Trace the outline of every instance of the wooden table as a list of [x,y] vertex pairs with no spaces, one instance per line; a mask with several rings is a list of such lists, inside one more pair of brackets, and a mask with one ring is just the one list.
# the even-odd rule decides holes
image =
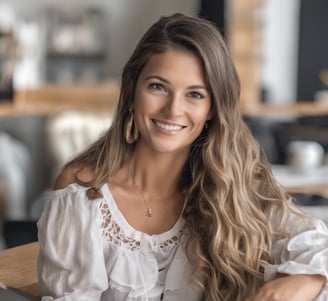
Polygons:
[[315,194],[323,195],[328,196],[328,165],[322,166],[311,172],[307,173],[300,173],[295,171],[287,165],[273,165],[273,171],[279,183],[285,187],[288,192],[292,193]]
[[37,272],[37,258],[39,246],[37,242],[33,242],[35,243],[31,243],[17,247],[7,249],[0,251],[0,281],[4,284],[9,288],[14,288],[29,294],[33,296],[39,296],[40,293],[38,285]]

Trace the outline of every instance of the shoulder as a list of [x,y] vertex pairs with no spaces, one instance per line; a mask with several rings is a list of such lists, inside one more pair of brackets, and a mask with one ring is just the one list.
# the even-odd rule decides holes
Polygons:
[[76,183],[77,178],[78,179],[82,181],[87,181],[85,182],[92,180],[93,176],[93,171],[92,173],[91,168],[75,165],[68,165],[63,169],[56,179],[54,186],[54,190],[64,189],[65,188],[71,184]]
[[52,191],[48,191],[46,195],[46,200],[40,220],[44,222],[48,220],[53,220],[54,223],[57,224],[56,220],[60,223],[67,224],[71,219],[75,221],[83,220],[88,221],[94,220],[99,214],[99,207],[102,200],[101,198],[94,200],[90,199],[87,193],[88,187],[81,186],[77,183],[72,183],[61,189],[57,189]]
[[81,236],[92,237],[101,237],[101,214],[100,205],[102,200],[90,200],[86,192],[88,188],[75,183],[73,183],[64,188],[48,192],[41,215],[37,222],[38,236],[40,244],[44,246],[50,244],[55,244],[56,252],[67,255],[67,243],[71,246],[70,250],[74,249],[74,244],[78,245],[79,249],[83,246],[83,239],[81,242]]

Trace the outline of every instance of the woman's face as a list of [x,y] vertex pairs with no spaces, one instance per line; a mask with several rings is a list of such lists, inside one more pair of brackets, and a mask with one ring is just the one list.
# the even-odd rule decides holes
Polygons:
[[152,55],[140,74],[136,86],[135,97],[133,106],[136,125],[140,133],[138,144],[146,146],[157,152],[185,152],[189,151],[191,144],[200,134],[203,129],[205,122],[210,119],[211,101],[210,94],[206,86],[201,62],[195,55],[190,52],[179,50],[170,49],[163,53]]

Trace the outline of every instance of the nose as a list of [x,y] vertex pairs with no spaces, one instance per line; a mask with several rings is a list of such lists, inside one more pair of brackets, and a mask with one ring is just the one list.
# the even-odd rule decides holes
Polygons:
[[165,106],[165,113],[170,117],[182,116],[184,110],[183,107],[183,98],[181,94],[177,93],[173,93],[169,95]]

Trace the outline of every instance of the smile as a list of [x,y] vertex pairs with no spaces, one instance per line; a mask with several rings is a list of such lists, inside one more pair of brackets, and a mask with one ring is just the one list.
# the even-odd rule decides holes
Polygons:
[[162,122],[157,120],[153,120],[154,123],[160,128],[167,131],[178,131],[183,129],[185,127],[180,125],[174,124],[170,124]]

